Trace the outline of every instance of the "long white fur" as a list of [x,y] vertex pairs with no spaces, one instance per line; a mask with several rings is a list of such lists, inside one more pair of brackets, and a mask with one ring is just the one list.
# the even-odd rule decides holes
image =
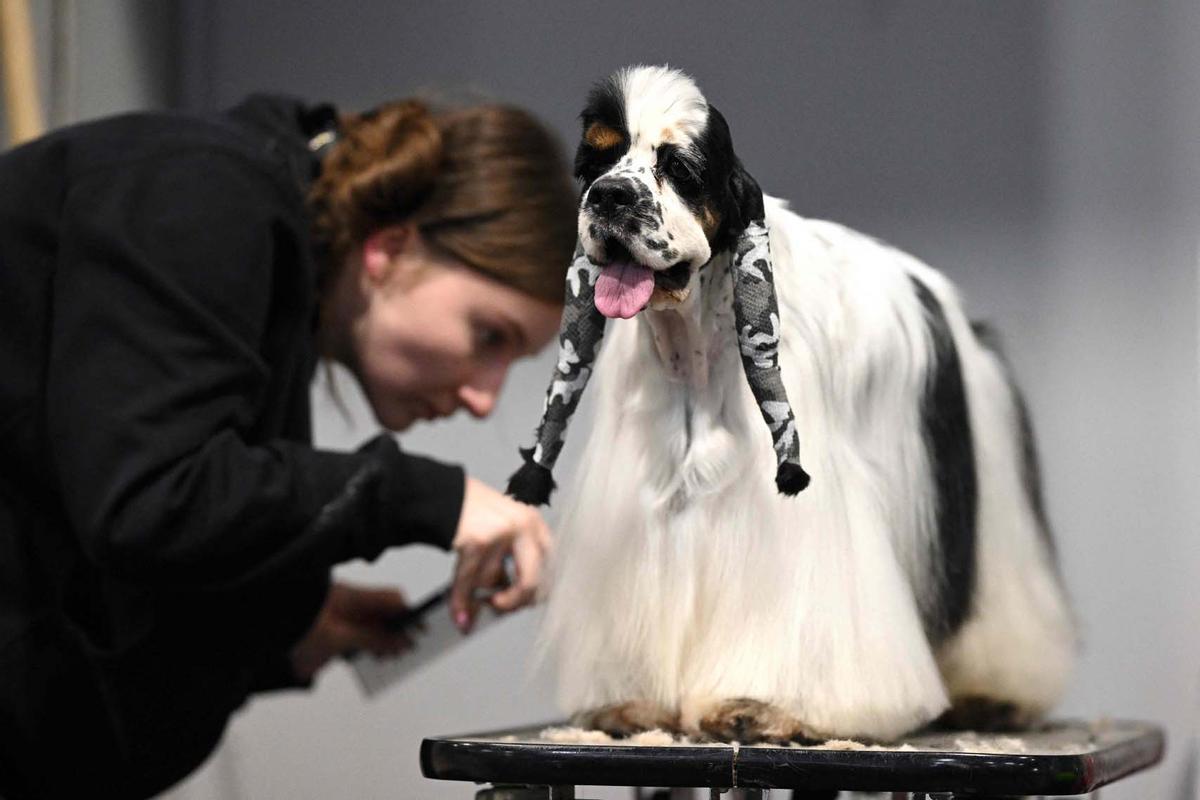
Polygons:
[[[1022,485],[1015,404],[998,360],[975,341],[954,289],[940,274],[909,256],[833,223],[804,219],[769,197],[767,208],[782,326],[781,371],[799,426],[803,461],[814,482],[794,499],[776,493],[772,445],[744,377],[733,332],[728,252],[713,255],[683,306],[612,321],[595,378],[596,421],[573,485],[559,501],[563,509],[543,638],[557,656],[560,703],[570,712],[639,698],[682,710],[685,726],[722,699],[750,697],[788,709],[814,732],[831,737],[894,738],[938,716],[955,697],[981,695],[1041,714],[1059,697],[1074,658],[1074,633],[1067,602]],[[920,610],[932,597],[938,569],[936,505],[918,407],[932,363],[932,343],[909,276],[919,276],[943,306],[959,352],[972,422],[979,483],[977,581],[971,613],[960,631],[934,652],[922,629]],[[671,372],[666,353],[702,351],[702,364]]]

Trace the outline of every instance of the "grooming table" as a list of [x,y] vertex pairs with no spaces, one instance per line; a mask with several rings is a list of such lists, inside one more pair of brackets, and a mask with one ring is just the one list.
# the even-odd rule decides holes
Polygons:
[[479,790],[477,800],[575,800],[575,786],[658,787],[662,791],[635,790],[635,798],[694,798],[696,789],[706,789],[712,798],[764,798],[771,789],[796,790],[796,797],[830,797],[840,790],[977,798],[1084,794],[1155,764],[1163,757],[1164,737],[1160,728],[1148,723],[1103,721],[1094,723],[1058,722],[1022,734],[980,734],[959,731],[915,734],[896,746],[869,747],[853,742],[832,742],[818,747],[714,744],[629,744],[618,740],[601,744],[564,743],[540,738],[547,725],[472,735],[426,738],[421,745],[421,772],[429,778],[491,784]]

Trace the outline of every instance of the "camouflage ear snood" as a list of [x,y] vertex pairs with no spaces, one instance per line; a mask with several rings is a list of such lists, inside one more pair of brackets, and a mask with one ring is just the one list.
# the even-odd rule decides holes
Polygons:
[[733,259],[734,311],[743,366],[754,397],[771,434],[777,461],[776,486],[782,494],[795,495],[808,485],[809,477],[800,465],[798,435],[792,410],[781,379],[778,353],[781,334],[768,232],[762,219],[750,223],[737,243]]
[[[809,477],[799,465],[799,447],[795,421],[779,374],[778,351],[780,335],[778,309],[775,295],[767,230],[762,220],[751,222],[737,244],[734,256],[734,311],[743,365],[754,396],[771,433],[778,464],[776,482],[779,492],[792,496],[806,487]],[[508,493],[515,498],[532,505],[547,504],[553,487],[552,470],[565,440],[566,428],[593,370],[594,360],[602,340],[607,320],[594,306],[595,285],[601,269],[590,261],[578,244],[567,274],[567,290],[559,340],[559,358],[547,393],[543,416],[535,434],[535,447],[520,451],[525,463],[510,479]]]

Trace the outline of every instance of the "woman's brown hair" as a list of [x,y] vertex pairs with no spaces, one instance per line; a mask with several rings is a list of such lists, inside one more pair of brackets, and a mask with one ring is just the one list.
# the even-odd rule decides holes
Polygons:
[[327,289],[349,253],[375,231],[394,223],[413,223],[427,242],[482,273],[534,297],[554,303],[563,302],[565,274],[575,242],[575,194],[559,145],[553,135],[526,111],[502,105],[482,105],[434,113],[420,101],[402,101],[341,119],[340,139],[325,160],[309,198],[320,265],[322,290]]

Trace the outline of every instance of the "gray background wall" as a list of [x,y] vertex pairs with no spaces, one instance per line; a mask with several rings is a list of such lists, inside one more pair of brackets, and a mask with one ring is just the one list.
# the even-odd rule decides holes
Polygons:
[[[146,0],[29,0],[40,94],[47,128],[122,111],[179,105],[182,99],[179,83],[183,70],[177,53],[183,30],[178,3]],[[7,144],[8,130],[0,107],[0,133]]]
[[[137,106],[218,107],[256,89],[283,90],[356,108],[425,88],[478,91],[534,109],[570,143],[577,134],[575,115],[588,84],[622,64],[665,61],[689,71],[730,120],[739,152],[767,191],[789,198],[802,214],[836,219],[898,243],[948,273],[964,289],[970,308],[1002,329],[1040,433],[1049,506],[1087,643],[1064,715],[1146,717],[1166,724],[1173,743],[1165,766],[1107,792],[1108,797],[1188,797],[1183,768],[1200,707],[1200,633],[1196,584],[1200,577],[1199,406],[1200,208],[1200,5],[1182,0],[975,3],[853,0],[766,5],[705,2],[685,4],[517,2],[357,3],[203,0],[170,4],[103,0],[77,4],[86,22],[79,48],[99,47],[83,61],[94,87],[79,81],[79,114]],[[363,702],[345,667],[330,668],[313,693],[258,699],[235,720],[218,755],[170,797],[468,797],[470,786],[424,782],[415,757],[422,736],[546,720],[555,713],[545,681],[527,678],[525,657],[537,623],[532,612],[506,621],[375,701]],[[500,484],[535,420],[551,358],[515,368],[494,420],[446,422],[403,436],[403,446],[464,462],[475,475]],[[343,570],[360,579],[400,584],[415,597],[446,580],[451,562],[442,554],[412,549]],[[345,419],[317,386],[317,438],[325,446],[350,447],[374,431],[349,382],[340,381],[353,413]]]

